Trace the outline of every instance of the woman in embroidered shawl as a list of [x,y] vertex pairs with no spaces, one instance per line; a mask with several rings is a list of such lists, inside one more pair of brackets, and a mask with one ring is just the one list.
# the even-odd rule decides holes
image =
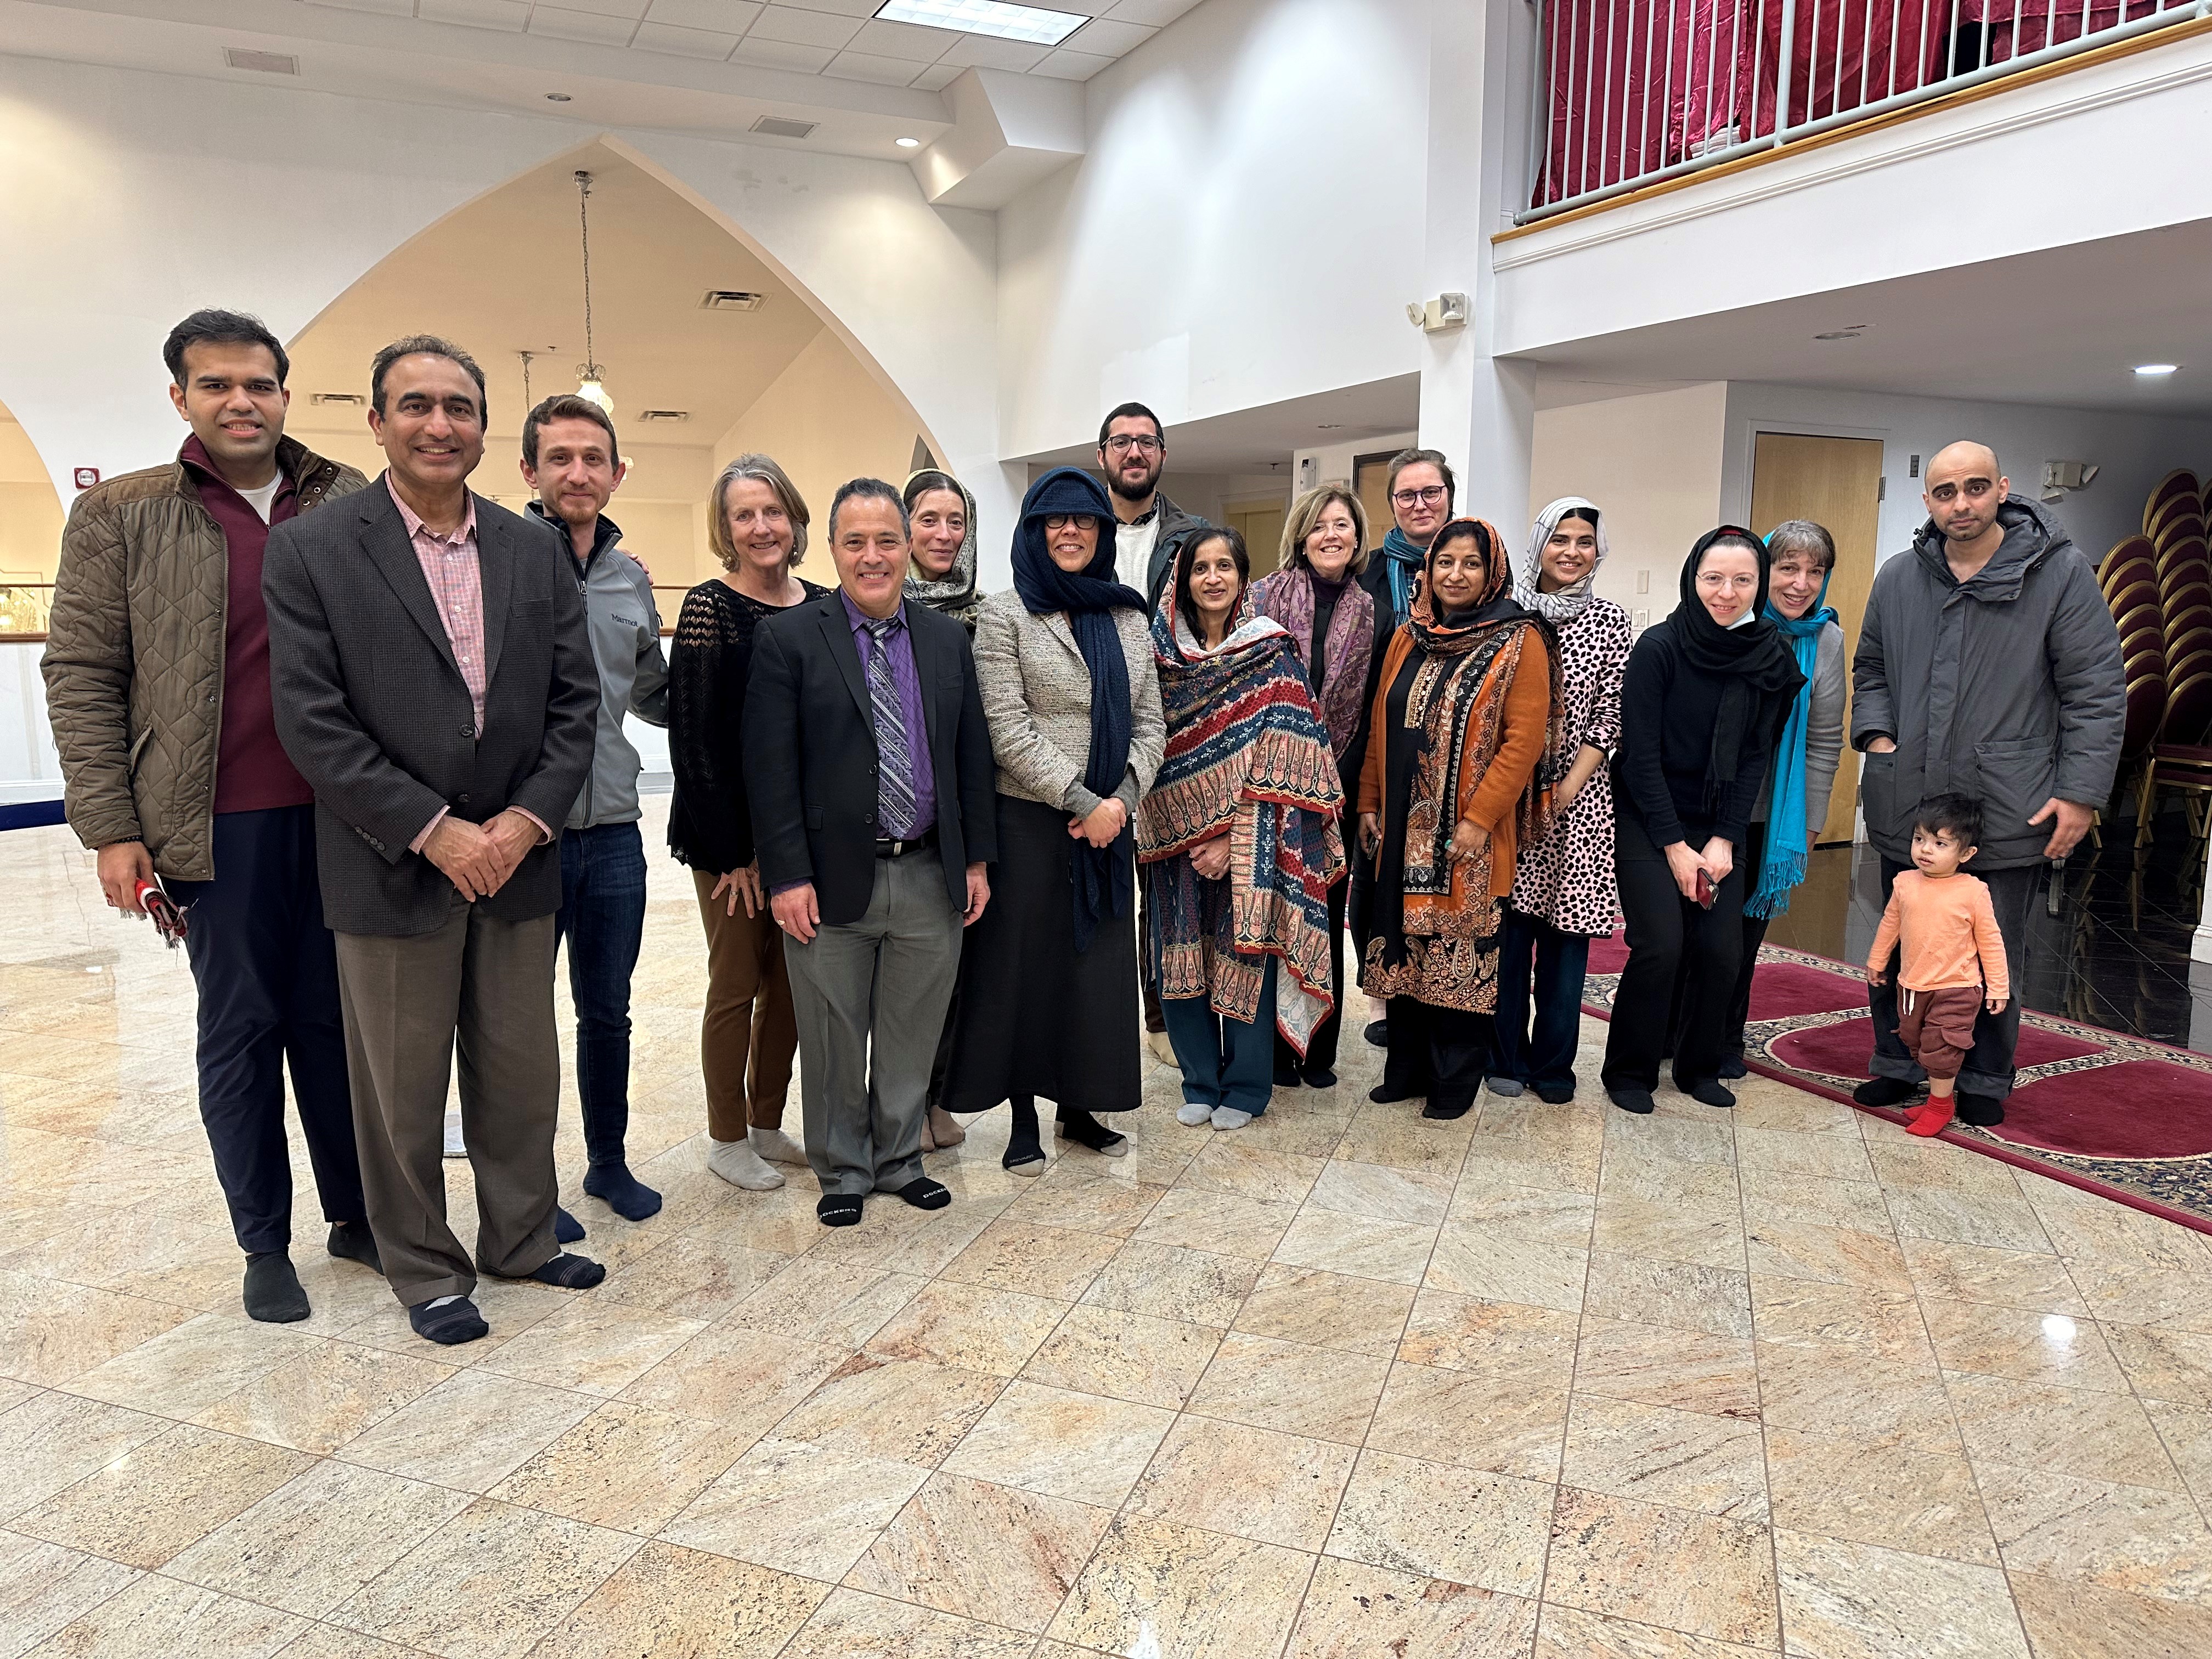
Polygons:
[[1539,514],[1525,550],[1513,563],[1514,599],[1552,624],[1558,636],[1563,713],[1552,764],[1556,772],[1550,830],[1521,845],[1512,891],[1503,916],[1495,1051],[1487,1083],[1492,1093],[1510,1097],[1530,1086],[1548,1103],[1572,1099],[1589,941],[1612,933],[1620,912],[1614,866],[1613,799],[1607,763],[1620,739],[1622,681],[1632,641],[1631,621],[1623,608],[1593,593],[1593,583],[1607,550],[1604,521],[1595,504],[1577,495],[1553,501]]
[[[1282,624],[1316,698],[1337,763],[1346,805],[1355,799],[1370,734],[1369,715],[1383,655],[1396,628],[1389,611],[1362,585],[1370,563],[1365,512],[1353,491],[1333,483],[1308,491],[1295,502],[1286,520],[1280,550],[1281,568],[1250,584],[1250,607]],[[1277,1087],[1333,1087],[1346,989],[1342,957],[1348,916],[1355,948],[1363,945],[1370,874],[1364,861],[1352,857],[1348,878],[1328,891],[1331,1009],[1301,1054],[1281,1037],[1276,1042],[1273,1084]]]
[[1426,1096],[1424,1117],[1455,1119],[1472,1109],[1493,1039],[1501,903],[1513,885],[1517,846],[1545,831],[1552,780],[1541,769],[1553,752],[1562,709],[1552,626],[1514,601],[1503,546],[1487,522],[1455,519],[1439,528],[1428,550],[1420,592],[1386,656],[1371,714],[1374,733],[1359,785],[1359,838],[1377,856],[1374,915],[1364,965],[1363,988],[1388,1000],[1388,1044],[1383,1080],[1370,1097],[1381,1103]]
[[977,592],[977,518],[974,496],[958,481],[939,468],[916,470],[907,477],[902,494],[911,522],[911,570],[905,584],[905,597],[961,622],[973,639],[981,602]]
[[1301,1056],[1334,1002],[1328,962],[1330,892],[1344,874],[1340,830],[1343,791],[1328,734],[1283,625],[1245,605],[1249,555],[1238,531],[1207,529],[1187,539],[1151,625],[1168,737],[1163,764],[1140,808],[1137,848],[1152,921],[1152,947],[1167,1028],[1184,1080],[1181,1123],[1233,1131],[1266,1111],[1278,1037]]

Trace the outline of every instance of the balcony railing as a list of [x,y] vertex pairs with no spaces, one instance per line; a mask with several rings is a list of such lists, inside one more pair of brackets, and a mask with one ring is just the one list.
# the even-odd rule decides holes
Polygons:
[[1795,141],[2129,37],[2212,15],[2212,0],[1539,0],[1532,173],[1522,224]]

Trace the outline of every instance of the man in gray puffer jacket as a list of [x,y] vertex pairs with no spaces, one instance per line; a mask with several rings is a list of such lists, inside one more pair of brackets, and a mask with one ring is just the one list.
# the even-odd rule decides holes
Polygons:
[[[1869,837],[1881,856],[1882,900],[1911,860],[1911,818],[1921,800],[1940,793],[1961,792],[1981,800],[1986,827],[1969,872],[1988,884],[2015,988],[2024,985],[2027,927],[2045,861],[2069,854],[2114,787],[2124,722],[2124,683],[2118,631],[2087,562],[2052,514],[2034,502],[2010,498],[1995,453],[1980,443],[1957,442],[1937,453],[1927,470],[1923,500],[1931,515],[1908,552],[1886,562],[1875,575],[1854,661],[1853,745],[1864,751],[1861,795]],[[1959,1119],[1972,1125],[1997,1124],[2012,1084],[2021,999],[2016,993],[1996,1015],[1984,1010],[1957,1085]],[[1924,1074],[1899,1038],[1895,972],[1869,993],[1875,1040],[1871,1079],[1855,1094],[1862,1105],[1893,1105],[1909,1097]]]

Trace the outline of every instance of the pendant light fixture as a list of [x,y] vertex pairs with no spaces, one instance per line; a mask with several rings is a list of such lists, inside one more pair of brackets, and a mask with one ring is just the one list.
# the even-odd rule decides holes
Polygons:
[[592,179],[589,171],[578,170],[574,176],[580,190],[580,221],[586,361],[577,368],[580,382],[576,395],[599,406],[611,417],[615,405],[604,384],[604,371],[595,360],[593,337],[588,221],[588,202]]

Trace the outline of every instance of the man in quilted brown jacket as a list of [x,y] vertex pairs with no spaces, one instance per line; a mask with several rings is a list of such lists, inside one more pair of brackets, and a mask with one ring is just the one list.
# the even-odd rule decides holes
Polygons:
[[270,526],[362,487],[363,477],[285,438],[287,353],[261,322],[237,313],[205,309],[180,321],[164,344],[173,404],[191,430],[174,462],[104,482],[77,497],[64,537],[43,672],[64,775],[66,818],[96,860],[106,902],[127,915],[142,915],[141,884],[158,878],[187,915],[186,945],[198,994],[197,1059],[200,1109],[239,1244],[246,1254],[244,1307],[257,1321],[305,1320],[311,1304],[289,1258],[293,1184],[283,1114],[286,1066],[325,1218],[329,1253],[381,1271],[369,1230],[355,1144],[333,943],[324,921],[318,883],[312,791],[280,745],[273,718],[261,561]]

